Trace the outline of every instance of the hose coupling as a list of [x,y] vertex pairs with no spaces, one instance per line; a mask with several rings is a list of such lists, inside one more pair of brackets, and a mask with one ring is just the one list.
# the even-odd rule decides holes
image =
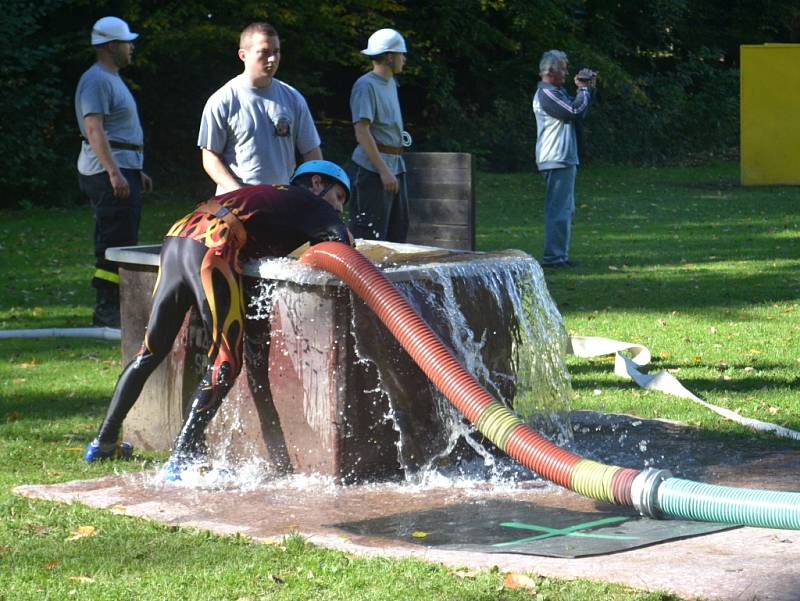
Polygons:
[[636,510],[643,516],[658,519],[663,517],[658,506],[658,489],[661,483],[665,480],[673,477],[671,471],[664,469],[660,469],[648,468],[640,472],[634,479],[631,485],[631,495],[633,504]]

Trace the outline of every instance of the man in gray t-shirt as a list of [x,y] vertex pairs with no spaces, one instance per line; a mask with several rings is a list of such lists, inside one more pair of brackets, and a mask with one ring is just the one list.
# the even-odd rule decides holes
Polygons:
[[280,42],[277,32],[269,23],[250,24],[241,33],[238,55],[244,64],[243,73],[228,82],[210,97],[203,111],[198,139],[204,169],[217,185],[216,193],[219,194],[253,184],[288,184],[295,169],[295,150],[299,152],[304,161],[321,159],[320,139],[306,101],[297,90],[274,77],[280,62]]
[[138,231],[141,212],[141,193],[152,190],[152,181],[143,171],[143,134],[134,98],[119,75],[119,70],[131,63],[134,41],[139,35],[131,32],[127,23],[116,17],[103,17],[95,23],[90,37],[98,61],[80,77],[75,96],[76,117],[83,140],[77,164],[80,187],[89,199],[95,223],[95,247],[96,265],[92,285],[96,290],[93,325],[119,328],[119,280],[117,264],[104,258],[107,247],[136,245],[138,241]]
[[352,194],[350,228],[356,238],[388,240],[394,242],[406,242],[409,223],[409,214],[403,155],[403,123],[398,96],[395,76],[401,72],[405,63],[406,44],[401,34],[391,29],[380,29],[370,36],[367,47],[361,52],[371,57],[373,68],[355,82],[351,92],[350,104],[357,145],[352,155],[348,171],[353,189]]

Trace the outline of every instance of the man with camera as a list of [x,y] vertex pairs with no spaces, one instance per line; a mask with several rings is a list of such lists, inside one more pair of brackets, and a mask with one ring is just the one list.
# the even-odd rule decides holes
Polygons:
[[533,109],[537,124],[536,163],[545,180],[545,229],[544,252],[540,264],[546,268],[556,268],[575,267],[575,263],[569,260],[569,250],[572,217],[575,209],[574,189],[577,166],[579,162],[576,126],[586,113],[591,101],[591,91],[595,86],[597,74],[589,69],[581,69],[574,79],[578,91],[575,97],[570,96],[563,86],[569,73],[567,55],[558,50],[549,50],[541,57],[539,69],[541,79],[533,98]]

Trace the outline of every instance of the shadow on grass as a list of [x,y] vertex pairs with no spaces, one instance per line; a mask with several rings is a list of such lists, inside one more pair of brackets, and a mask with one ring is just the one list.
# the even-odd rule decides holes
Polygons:
[[627,415],[607,414],[590,411],[578,411],[571,414],[574,433],[573,450],[586,457],[598,461],[626,467],[668,469],[678,476],[712,483],[722,481],[735,486],[796,490],[796,479],[794,475],[800,467],[800,443],[753,433],[749,436],[737,432],[708,430],[674,422],[644,419]]

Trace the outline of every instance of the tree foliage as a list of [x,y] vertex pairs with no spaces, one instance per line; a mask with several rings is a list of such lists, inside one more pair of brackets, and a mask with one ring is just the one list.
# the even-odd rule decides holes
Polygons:
[[800,40],[800,9],[793,0],[493,0],[342,0],[216,0],[6,0],[0,26],[0,134],[2,203],[61,202],[77,198],[77,187],[63,184],[75,180],[75,161],[79,147],[72,98],[79,75],[94,61],[88,42],[90,26],[99,17],[112,14],[124,17],[141,36],[135,45],[134,64],[121,73],[137,98],[146,136],[146,168],[161,178],[205,180],[195,142],[201,112],[207,96],[242,69],[236,54],[239,29],[255,20],[269,20],[280,30],[283,53],[279,76],[305,93],[323,135],[323,152],[335,160],[345,160],[354,144],[348,106],[350,86],[370,64],[360,52],[372,30],[392,26],[405,34],[409,47],[407,68],[400,80],[404,116],[418,150],[455,150],[475,153],[484,167],[501,170],[531,169],[535,130],[530,103],[538,76],[538,60],[544,50],[558,48],[567,51],[573,67],[590,66],[601,72],[596,101],[586,122],[585,158],[611,162],[660,162],[736,145],[738,133],[738,50],[740,44]]

